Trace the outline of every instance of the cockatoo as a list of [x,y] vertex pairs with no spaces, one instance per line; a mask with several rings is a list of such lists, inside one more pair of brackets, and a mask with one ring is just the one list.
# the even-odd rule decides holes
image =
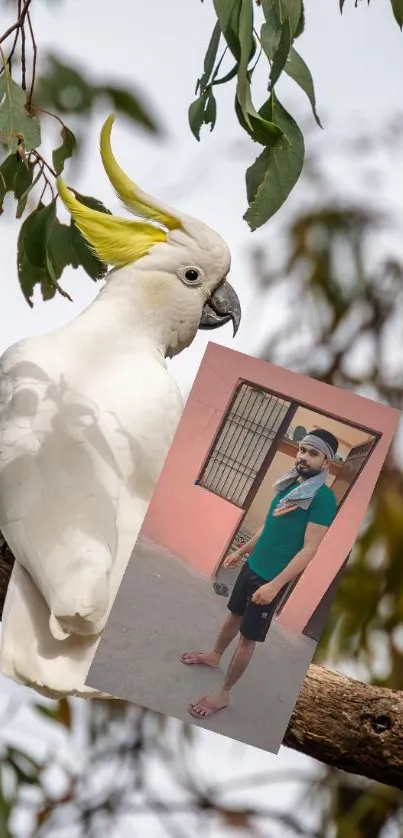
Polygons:
[[5,600],[1,636],[1,673],[51,699],[65,696],[100,697],[104,695],[85,684],[88,672],[184,407],[178,386],[167,368],[167,361],[190,345],[199,329],[213,329],[232,320],[235,335],[242,315],[238,297],[226,278],[230,268],[230,251],[219,234],[202,222],[167,207],[138,188],[119,167],[111,148],[112,114],[101,130],[100,148],[103,165],[116,194],[137,220],[121,218],[91,209],[79,202],[61,179],[58,183],[59,194],[79,230],[100,259],[112,267],[98,296],[77,318],[63,327],[42,336],[24,339],[9,348],[0,359],[0,528],[16,559]]

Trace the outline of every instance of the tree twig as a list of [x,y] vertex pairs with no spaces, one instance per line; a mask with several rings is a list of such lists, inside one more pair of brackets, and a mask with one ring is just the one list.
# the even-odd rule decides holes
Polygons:
[[26,92],[26,37],[25,28],[23,24],[20,28],[21,34],[21,65],[22,79],[21,86],[23,91]]
[[32,0],[25,0],[21,13],[18,18],[16,22],[7,29],[5,33],[0,37],[0,44],[8,38],[10,34],[11,34],[16,30],[20,29],[24,23],[25,17],[27,14]]
[[28,11],[27,16],[27,21],[30,33],[32,45],[33,53],[32,71],[32,75],[30,89],[27,102],[27,107],[30,112],[36,76],[37,59],[38,51],[32,25],[30,13]]

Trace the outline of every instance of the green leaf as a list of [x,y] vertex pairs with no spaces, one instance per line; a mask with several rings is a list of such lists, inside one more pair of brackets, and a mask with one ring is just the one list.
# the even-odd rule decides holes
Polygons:
[[36,102],[42,106],[50,106],[60,113],[73,113],[84,115],[90,112],[94,103],[96,92],[94,86],[85,79],[83,75],[77,69],[67,65],[54,56],[48,56],[46,72],[41,76],[37,78],[35,89]]
[[111,214],[110,210],[108,210],[102,202],[92,196],[88,196],[80,193],[74,190],[75,195],[78,200],[85,205],[90,208],[107,214]]
[[212,82],[212,86],[214,86],[226,83],[236,77],[238,69],[238,65],[236,64],[231,70],[222,77],[218,79],[214,77],[214,79]]
[[64,124],[61,131],[62,143],[58,148],[53,151],[52,155],[53,167],[57,175],[60,175],[64,168],[64,164],[67,159],[71,158],[76,147],[77,142],[74,133],[66,126]]
[[293,79],[306,94],[311,104],[314,117],[319,127],[322,128],[322,125],[316,109],[316,100],[314,86],[312,76],[308,67],[305,62],[296,50],[292,48],[287,59],[284,69],[288,76]]
[[291,48],[292,38],[290,23],[288,18],[283,24],[281,28],[281,32],[277,47],[273,59],[269,79],[269,88],[274,87],[284,68]]
[[201,128],[204,123],[204,119],[208,95],[208,90],[206,90],[189,106],[188,115],[189,124],[193,134],[198,141],[200,141],[200,132]]
[[221,30],[219,22],[217,21],[212,34],[207,50],[204,61],[204,72],[200,79],[198,79],[195,93],[203,92],[209,82],[214,66],[221,37]]
[[391,0],[391,2],[393,13],[401,31],[403,27],[403,0]]
[[18,84],[11,78],[7,65],[0,77],[0,142],[5,143],[10,152],[15,152],[22,141],[26,149],[36,148],[41,143],[41,133],[39,120],[28,113],[26,109],[26,94]]
[[65,268],[70,265],[74,267],[78,267],[78,263],[71,239],[71,229],[69,225],[63,224],[56,218],[47,243],[47,247],[48,265],[50,261],[53,277],[57,280],[60,278]]
[[263,112],[267,111],[270,117],[281,129],[284,135],[275,147],[265,149],[262,153],[247,171],[246,176],[247,194],[249,207],[244,217],[252,231],[260,227],[277,212],[289,195],[296,183],[301,173],[304,159],[304,142],[302,134],[296,122],[283,107],[272,92],[267,104],[262,108]]
[[217,107],[215,98],[212,90],[210,88],[207,103],[204,116],[204,121],[206,125],[210,125],[210,132],[214,129],[216,123],[217,111]]
[[207,87],[197,100],[192,103],[189,108],[188,115],[189,122],[192,132],[197,140],[200,141],[200,131],[203,124],[210,125],[213,131],[216,122],[217,110],[216,101],[213,93],[211,87]]
[[91,279],[96,280],[103,279],[107,271],[107,265],[101,262],[95,254],[72,220],[71,225],[71,241],[76,257],[78,264],[83,267],[86,272]]
[[28,303],[32,308],[32,298],[35,285],[48,281],[49,276],[47,266],[47,246],[55,221],[55,214],[56,198],[48,206],[41,205],[30,214],[21,226],[17,244],[17,260],[18,276],[21,289]]
[[[77,267],[81,265],[92,280],[99,280],[103,278],[107,272],[107,265],[100,261],[93,251],[72,220],[71,221],[70,229],[71,235],[71,242],[76,258]],[[93,209],[110,214],[110,211],[98,200],[90,196],[85,196],[75,191],[76,199]]]
[[[294,80],[307,95],[311,104],[314,117],[319,127],[322,127],[319,117],[316,110],[316,101],[313,80],[310,71],[305,62],[295,49],[292,46],[281,69]],[[260,36],[262,47],[266,55],[273,64],[270,78],[273,85],[277,79],[278,75],[273,79],[274,67],[277,61],[277,57],[281,52],[279,34],[267,22],[262,25]],[[280,55],[278,64],[280,64]]]
[[[243,0],[214,0],[214,7],[222,33],[231,51],[236,59],[239,60],[241,51],[239,39],[237,34],[239,29],[239,19],[240,11]],[[247,0],[248,4],[252,7],[252,0]],[[252,13],[253,16],[253,8]]]
[[280,31],[286,20],[289,20],[292,38],[295,38],[301,31],[301,25],[303,28],[304,14],[302,0],[262,0],[262,6],[265,19],[276,31]]
[[302,0],[264,0],[263,7],[266,21],[261,28],[261,41],[262,47],[271,64],[271,68],[269,80],[269,90],[273,88],[285,67],[294,39],[302,32],[304,25],[304,13]]
[[253,8],[248,0],[241,0],[241,5],[239,19],[239,36],[241,51],[238,69],[238,80],[236,94],[235,110],[241,126],[249,133],[253,140],[265,145],[274,145],[282,136],[281,130],[274,124],[268,120],[263,118],[261,114],[256,111],[252,102],[250,86],[250,79],[247,71],[253,36]]
[[55,223],[56,215],[56,198],[51,203],[34,210],[27,218],[22,226],[20,235],[23,234],[24,244],[24,248],[27,259],[32,266],[38,268],[43,268],[46,263],[46,253],[48,241]]
[[[17,209],[16,214],[16,218],[20,219],[26,207],[28,196],[42,175],[42,168],[40,167],[34,179],[30,181],[27,185],[25,189],[18,197]],[[33,166],[33,171],[35,168],[35,163]]]
[[116,110],[122,112],[133,121],[155,134],[159,134],[161,130],[154,118],[150,114],[141,102],[140,99],[127,89],[108,84],[99,86],[94,89],[96,97],[105,95],[112,100],[113,105]]
[[0,166],[0,215],[3,211],[3,205],[6,194],[10,191],[14,192],[14,186],[15,178],[20,166],[23,165],[22,161],[18,155],[14,153],[5,158],[5,159]]

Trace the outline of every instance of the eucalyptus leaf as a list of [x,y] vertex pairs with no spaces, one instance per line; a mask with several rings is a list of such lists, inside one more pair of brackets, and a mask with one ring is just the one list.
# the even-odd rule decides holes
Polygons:
[[153,133],[157,134],[161,133],[161,129],[156,120],[142,102],[139,96],[135,95],[131,90],[111,84],[102,84],[94,88],[94,94],[96,97],[101,96],[107,96],[112,102],[115,109],[142,127]]
[[241,51],[238,69],[238,80],[236,94],[235,110],[240,124],[250,135],[253,140],[265,145],[274,145],[282,136],[281,130],[274,124],[268,120],[263,118],[261,114],[257,112],[253,104],[252,100],[248,70],[249,57],[251,53],[251,46],[253,42],[253,8],[248,0],[241,0],[239,20],[239,36]]
[[[282,69],[291,78],[292,78],[307,95],[311,105],[314,117],[319,127],[323,128],[316,110],[316,100],[314,86],[312,76],[308,67],[305,62],[293,46],[291,48]],[[274,31],[267,22],[262,25],[260,36],[262,47],[269,60],[273,62],[273,68],[276,54],[280,51],[279,44],[279,32]]]
[[274,55],[270,72],[269,81],[270,88],[274,86],[279,78],[284,68],[291,48],[292,38],[291,28],[289,19],[286,19],[281,28],[281,32],[277,48]]
[[[40,167],[34,179],[28,184],[23,192],[18,196],[18,200],[16,214],[16,218],[20,219],[26,207],[29,194],[42,176],[42,170]],[[35,166],[32,167],[35,169]]]
[[56,56],[50,55],[47,59],[47,65],[43,74],[37,78],[35,89],[35,99],[41,106],[54,109],[62,114],[74,112],[76,114],[84,115],[90,113],[94,104],[96,93],[94,85],[85,78],[84,74],[75,67],[70,66],[59,60]]
[[279,31],[282,27],[287,19],[290,25],[292,39],[301,33],[304,23],[304,13],[302,0],[262,0],[262,6],[265,19],[273,28]]
[[203,92],[207,85],[211,77],[216,59],[219,44],[221,37],[221,30],[219,22],[217,21],[212,34],[206,53],[204,61],[204,71],[196,86],[196,96],[199,91]]
[[311,104],[314,117],[319,127],[323,127],[317,112],[316,105],[316,99],[313,81],[311,73],[308,67],[303,59],[296,50],[292,48],[287,59],[284,69],[288,76],[293,79],[306,94]]
[[211,88],[208,93],[208,97],[205,110],[204,118],[204,122],[206,125],[210,125],[210,132],[214,129],[216,123],[217,113],[217,107],[215,98]]
[[104,204],[100,201],[92,196],[88,196],[80,193],[74,190],[75,195],[78,201],[82,203],[86,206],[97,211],[106,213],[111,214],[110,210],[106,208]]
[[18,276],[21,289],[28,304],[32,307],[32,298],[35,285],[46,281],[48,277],[47,263],[47,244],[55,222],[55,210],[56,202],[54,199],[50,204],[45,206],[41,205],[30,214],[21,226],[17,244],[17,260]]
[[198,141],[200,141],[200,131],[205,119],[204,120],[208,97],[208,90],[206,90],[189,106],[188,115],[189,124],[193,134]]
[[[241,7],[243,0],[213,0],[216,13],[221,30],[229,48],[238,61],[241,53],[239,38],[237,34],[239,29],[239,18]],[[247,0],[251,7],[253,13],[252,0]]]
[[8,66],[5,66],[4,70],[0,77],[0,142],[5,143],[10,152],[15,152],[22,141],[25,148],[30,150],[40,145],[41,137],[40,124],[38,118],[29,114],[26,108],[26,94],[18,84],[11,78]]
[[272,92],[267,104],[262,110],[269,115],[270,119],[278,125],[284,135],[274,147],[265,149],[262,153],[247,171],[246,176],[247,194],[249,207],[244,217],[252,231],[260,227],[277,212],[289,195],[301,174],[305,153],[303,136],[297,124],[290,114],[286,111]]
[[71,130],[67,126],[63,125],[61,132],[62,143],[58,148],[53,151],[52,155],[53,167],[57,175],[60,175],[64,168],[64,164],[67,159],[71,158],[74,153],[77,143],[75,136]]
[[65,268],[70,265],[74,267],[78,266],[77,258],[71,240],[71,230],[69,225],[63,224],[56,218],[50,235],[47,244],[47,253],[48,267],[51,266],[52,275],[55,281],[60,279]]
[[103,279],[107,272],[107,265],[100,261],[93,251],[72,220],[71,225],[71,242],[73,247],[79,264],[85,271],[90,278],[96,281],[97,280]]
[[6,194],[10,191],[14,192],[14,186],[15,178],[20,166],[24,164],[16,153],[7,156],[0,166],[0,215],[3,211],[3,205]]
[[20,235],[23,235],[24,241],[24,248],[26,256],[32,266],[41,269],[45,267],[47,246],[56,218],[56,198],[49,203],[49,204],[34,210],[23,223]]
[[391,0],[392,11],[401,31],[403,28],[403,0]]

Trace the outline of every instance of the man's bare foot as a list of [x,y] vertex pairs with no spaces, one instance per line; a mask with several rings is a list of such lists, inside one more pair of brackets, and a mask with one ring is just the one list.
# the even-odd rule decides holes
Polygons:
[[183,654],[180,659],[183,664],[188,665],[202,665],[214,668],[219,666],[221,656],[217,653],[211,652],[207,653],[199,652],[189,652]]
[[225,709],[229,703],[229,693],[220,689],[203,696],[195,702],[188,705],[188,711],[194,718],[205,719],[210,717],[222,709]]

